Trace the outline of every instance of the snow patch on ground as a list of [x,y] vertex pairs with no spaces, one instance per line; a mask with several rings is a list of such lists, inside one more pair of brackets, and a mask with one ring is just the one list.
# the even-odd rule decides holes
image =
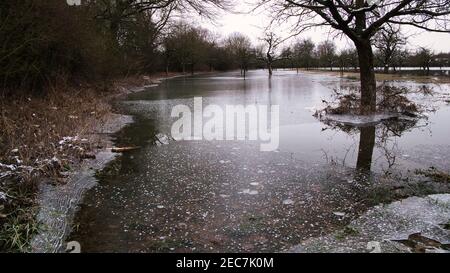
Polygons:
[[[450,244],[450,231],[443,226],[450,221],[450,194],[438,194],[425,197],[412,197],[386,205],[380,205],[373,208],[368,211],[363,215],[355,220],[343,230],[321,237],[309,239],[291,249],[290,252],[298,253],[309,252],[330,252],[334,253],[359,252],[372,252],[375,244],[380,252],[413,252],[414,250],[407,244],[424,245],[422,246],[424,252],[442,252],[446,250],[435,246]],[[415,241],[418,236],[421,240]]]

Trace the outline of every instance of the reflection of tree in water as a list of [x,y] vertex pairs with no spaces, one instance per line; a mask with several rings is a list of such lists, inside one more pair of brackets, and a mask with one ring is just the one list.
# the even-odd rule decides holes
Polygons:
[[[397,147],[396,139],[400,137],[406,132],[414,128],[418,128],[418,122],[424,118],[421,114],[422,110],[430,107],[429,103],[431,98],[435,93],[432,86],[424,85],[411,87],[397,86],[385,83],[378,88],[377,95],[377,108],[381,113],[385,113],[393,117],[376,125],[357,126],[341,123],[328,118],[328,115],[351,115],[359,112],[358,106],[359,100],[359,90],[357,86],[349,85],[340,86],[340,90],[335,90],[332,104],[325,102],[328,106],[323,110],[316,113],[317,117],[329,127],[323,130],[331,129],[342,131],[351,135],[360,135],[356,169],[363,173],[370,173],[372,166],[374,148],[377,147],[383,154],[390,170],[396,163]],[[410,96],[417,98],[413,101]]]
[[[326,130],[330,129],[342,131],[350,135],[354,135],[359,134],[359,142],[356,168],[360,174],[370,174],[372,167],[373,157],[375,146],[381,151],[388,165],[388,168],[392,168],[396,164],[397,146],[396,138],[401,137],[404,133],[416,128],[422,127],[418,125],[419,119],[397,119],[395,120],[388,120],[377,125],[361,126],[353,126],[336,122],[326,122],[327,128],[323,129]],[[426,126],[429,124],[426,124],[421,126]]]
[[375,134],[376,130],[375,126],[371,126],[365,127],[360,128],[360,137],[358,153],[356,168],[362,172],[369,172],[371,169],[373,154],[375,143]]

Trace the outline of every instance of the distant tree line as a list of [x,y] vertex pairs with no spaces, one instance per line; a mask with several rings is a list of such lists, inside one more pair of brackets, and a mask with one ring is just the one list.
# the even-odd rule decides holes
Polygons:
[[[358,55],[355,48],[338,50],[336,45],[332,42],[326,41],[316,44],[310,39],[301,39],[293,44],[282,49],[281,55],[286,57],[274,66],[280,68],[290,68],[315,69],[319,68],[332,70],[336,69],[353,70],[357,71],[359,67]],[[426,74],[430,73],[430,67],[440,67],[438,68],[450,67],[450,53],[439,53],[437,54],[430,49],[425,47],[420,47],[416,49],[407,49],[405,40],[395,40],[391,37],[385,40],[381,39],[374,42],[374,46],[375,50],[374,54],[375,58],[374,63],[377,70],[386,73],[393,73],[402,68],[417,68],[417,70],[421,70]]]
[[[152,1],[122,0],[103,1],[99,0],[82,1],[82,6],[68,6],[65,0],[1,0],[0,6],[0,88],[3,93],[19,90],[41,92],[49,85],[59,80],[75,83],[87,81],[94,82],[108,81],[113,78],[129,75],[169,71],[189,73],[204,71],[239,69],[244,77],[249,69],[267,67],[270,75],[275,68],[309,69],[314,68],[344,68],[357,70],[359,65],[357,48],[338,50],[334,42],[326,41],[316,44],[310,39],[300,39],[288,46],[284,46],[287,42],[272,32],[264,34],[259,44],[254,45],[249,37],[236,32],[228,37],[223,37],[203,28],[179,20],[181,12],[195,12],[209,18],[214,18],[216,8],[227,9],[227,1],[215,0],[156,0]],[[432,66],[450,66],[449,59],[450,54],[434,54],[430,49],[422,48],[411,50],[406,50],[406,40],[397,28],[392,27],[381,30],[372,40],[375,48],[375,67],[382,67],[385,72],[393,71],[398,67],[419,67],[428,72]]]
[[58,80],[76,83],[84,81],[99,82],[126,75],[168,71],[220,70],[238,68],[238,63],[231,52],[222,44],[220,39],[208,31],[201,28],[177,22],[180,14],[195,12],[209,18],[214,18],[216,10],[227,8],[227,0],[157,0],[151,1],[129,0],[83,0],[81,6],[69,6],[64,0],[1,0],[0,8],[0,89],[3,93],[14,90],[41,92],[49,85]]

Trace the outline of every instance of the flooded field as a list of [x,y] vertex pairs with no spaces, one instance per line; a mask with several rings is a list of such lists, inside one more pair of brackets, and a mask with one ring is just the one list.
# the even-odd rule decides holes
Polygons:
[[[325,243],[318,239],[348,228],[352,222],[382,203],[388,204],[415,196],[419,197],[450,192],[450,183],[429,175],[430,170],[446,173],[450,172],[450,87],[446,85],[425,85],[409,82],[389,83],[411,89],[410,99],[418,102],[424,112],[420,119],[389,121],[379,124],[363,124],[359,126],[336,126],[320,122],[313,114],[325,101],[330,100],[333,90],[358,84],[352,81],[316,74],[298,74],[293,71],[276,71],[271,80],[265,71],[250,71],[246,80],[240,77],[239,72],[222,73],[172,79],[146,91],[133,94],[117,106],[123,113],[135,115],[135,122],[115,136],[116,147],[140,147],[125,153],[98,174],[98,185],[87,194],[76,219],[75,227],[70,239],[80,242],[84,252],[255,252],[292,251],[305,242]],[[171,139],[171,126],[176,119],[171,117],[172,107],[181,104],[192,106],[196,97],[203,97],[203,105],[280,105],[280,130],[279,149],[271,152],[261,152],[259,141],[175,141]],[[436,221],[449,221],[448,209]],[[440,238],[450,241],[444,227]],[[388,236],[396,236],[394,227]],[[372,237],[383,238],[383,233]]]

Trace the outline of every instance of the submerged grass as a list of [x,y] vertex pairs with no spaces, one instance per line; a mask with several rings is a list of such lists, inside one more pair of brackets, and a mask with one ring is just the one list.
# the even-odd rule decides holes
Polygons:
[[0,218],[0,222],[2,225],[0,231],[0,248],[1,252],[24,252],[27,250],[29,242],[33,235],[38,231],[39,225],[35,218],[37,207],[35,202],[36,184],[34,180],[24,182],[11,185],[3,185],[0,187],[0,191],[7,192],[8,202],[4,202],[0,207],[0,212],[4,217]]

